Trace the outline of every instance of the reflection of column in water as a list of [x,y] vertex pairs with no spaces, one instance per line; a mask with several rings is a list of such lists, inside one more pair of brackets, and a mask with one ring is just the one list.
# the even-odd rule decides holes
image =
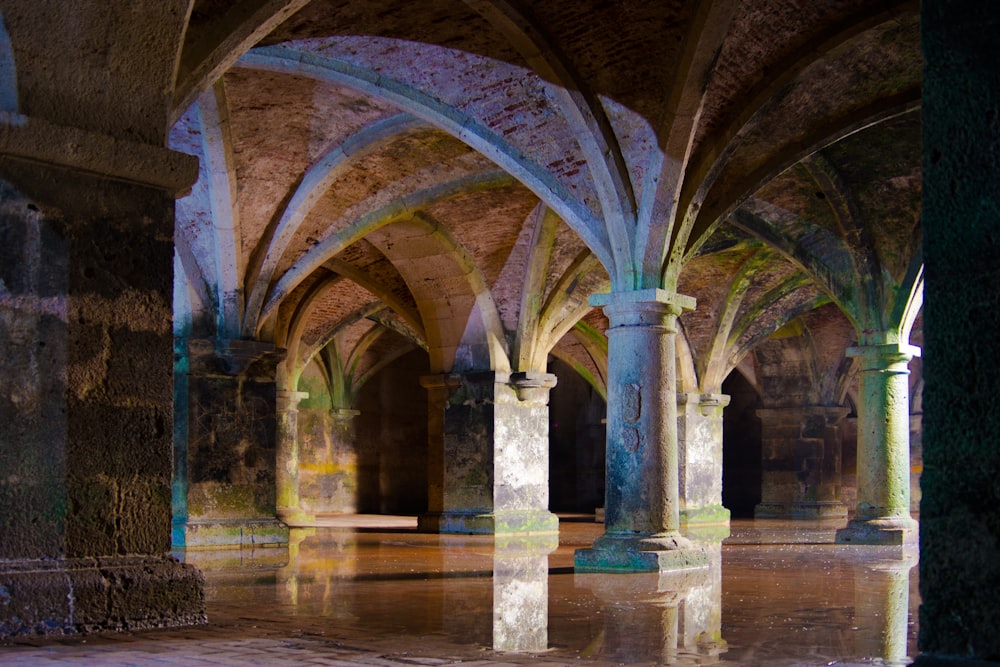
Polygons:
[[699,664],[711,664],[719,660],[719,655],[727,650],[727,642],[721,637],[722,615],[722,549],[721,538],[713,541],[698,539],[697,542],[707,553],[709,561],[709,575],[690,587],[680,608],[680,644],[686,652],[700,655]]
[[548,649],[548,556],[558,545],[558,535],[553,534],[535,537],[521,536],[496,536],[495,541],[493,579],[493,648],[498,651],[519,652],[538,652]]
[[333,618],[350,617],[349,602],[342,597],[340,582],[352,578],[357,570],[356,538],[354,533],[324,533],[320,538],[315,528],[295,528],[290,531],[287,565],[277,572],[277,584],[278,602],[288,604],[305,613],[319,614]]
[[[659,573],[604,574],[577,574],[576,579],[583,585],[589,587],[604,604],[604,658],[625,662],[646,661],[655,656],[660,664],[675,664],[678,659],[678,647],[688,650],[686,643],[691,636],[693,645],[706,636],[719,637],[720,629],[711,627],[712,619],[720,618],[720,612],[709,612],[697,607],[705,600],[714,596],[705,593],[713,588],[712,580],[721,577],[721,569],[714,567]],[[687,597],[693,590],[697,591],[698,601],[689,614],[686,608]],[[697,627],[700,622],[709,623],[704,627]],[[705,651],[710,657],[718,652]]]
[[909,603],[909,573],[918,560],[916,548],[907,548],[896,552],[897,556],[869,561],[858,567],[855,579],[855,622],[858,627],[858,644],[855,649],[865,657],[881,658],[886,661],[903,661],[907,656],[907,638]]

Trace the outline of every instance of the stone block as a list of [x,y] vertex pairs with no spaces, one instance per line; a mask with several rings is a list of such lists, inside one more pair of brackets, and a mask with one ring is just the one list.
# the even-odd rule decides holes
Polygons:
[[204,603],[204,578],[197,569],[170,558],[144,557],[131,557],[70,559],[50,561],[11,561],[0,564],[0,638],[28,634],[65,634],[111,630],[128,630],[174,627],[206,622]]

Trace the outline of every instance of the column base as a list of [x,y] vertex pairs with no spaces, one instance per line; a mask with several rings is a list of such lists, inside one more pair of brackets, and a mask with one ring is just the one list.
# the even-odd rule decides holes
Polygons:
[[681,510],[679,513],[679,519],[681,527],[690,526],[692,527],[704,525],[723,525],[728,526],[730,522],[731,516],[730,510],[720,504]]
[[175,627],[206,623],[203,574],[195,568],[170,558],[136,556],[130,557],[87,558],[59,560],[21,560],[0,562],[0,638],[29,634],[56,635],[87,632],[132,630]]
[[919,536],[919,523],[909,517],[889,517],[873,519],[855,519],[850,521],[846,527],[837,531],[835,540],[837,544],[886,545],[892,546],[917,545]]
[[730,536],[730,511],[720,504],[698,508],[681,510],[679,514],[680,527],[687,537],[700,542],[718,542]]
[[848,515],[848,507],[842,503],[837,501],[806,501],[802,502],[782,503],[761,503],[756,506],[754,512],[755,518],[819,519],[846,519]]
[[689,540],[678,534],[646,536],[622,536],[606,534],[596,540],[591,548],[576,550],[574,557],[575,572],[663,572],[695,568],[704,568],[709,566],[707,554]]
[[457,512],[428,513],[418,517],[418,530],[422,532],[437,533],[472,534],[535,534],[558,533],[559,526],[558,517],[547,510],[519,510],[489,513]]
[[297,508],[290,508],[286,509],[280,508],[277,511],[277,518],[286,525],[291,528],[300,527],[312,527],[316,525],[316,516]]
[[289,526],[277,519],[259,517],[236,519],[204,519],[181,521],[175,521],[172,526],[172,544],[175,549],[251,548],[260,547],[287,547],[289,540]]
[[796,518],[819,519],[846,519],[848,515],[848,509],[846,505],[837,501],[817,501],[813,502],[803,502],[793,503],[791,507],[791,515]]

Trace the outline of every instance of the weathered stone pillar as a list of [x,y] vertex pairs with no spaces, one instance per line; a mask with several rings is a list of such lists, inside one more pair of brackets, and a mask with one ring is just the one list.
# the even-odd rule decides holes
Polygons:
[[763,408],[756,410],[762,424],[762,500],[755,510],[755,518],[804,518],[841,519],[847,517],[847,507],[841,502],[841,439],[837,426],[850,410],[840,407],[809,406],[805,407]]
[[311,409],[303,443],[300,450],[298,480],[302,512],[311,517],[324,513],[352,513],[362,511],[371,511],[362,496],[368,494],[377,498],[379,492],[378,442],[369,443],[369,449],[375,450],[371,460],[365,460],[355,434],[356,419],[361,413],[357,410],[333,407],[328,409]]
[[186,155],[6,113],[0,138],[0,378],[0,638],[24,633],[63,634],[72,632],[163,627],[205,622],[203,580],[200,572],[169,557],[172,395],[172,251],[174,195],[192,183],[198,166]]
[[556,380],[554,375],[539,373],[513,373],[486,371],[469,374],[425,377],[422,382],[429,394],[428,454],[429,474],[428,513],[419,518],[419,529],[431,532],[458,533],[529,533],[558,531],[558,518],[548,511],[548,395]]
[[284,353],[267,343],[237,340],[222,341],[190,339],[187,344],[187,369],[179,362],[177,372],[187,374],[188,403],[176,407],[186,411],[187,439],[175,441],[175,457],[186,459],[185,512],[174,517],[173,542],[176,549],[287,545],[288,527],[276,519],[276,408],[275,367]]
[[679,510],[675,339],[677,317],[684,308],[693,308],[694,299],[658,289],[595,295],[590,303],[602,306],[611,323],[607,332],[609,348],[605,533],[591,548],[576,551],[575,562],[577,571],[656,571],[706,565],[705,555],[679,532]]
[[918,348],[904,344],[886,344],[849,348],[848,354],[859,359],[860,400],[858,422],[857,465],[857,505],[854,517],[846,528],[837,533],[837,542],[875,544],[900,544],[917,541],[917,524],[910,515],[909,401],[908,362],[920,353]]
[[688,393],[678,395],[678,428],[680,525],[686,527],[721,524],[728,527],[731,512],[722,505],[723,410],[729,402],[729,395]]
[[300,401],[309,397],[309,393],[289,390],[277,390],[276,397],[277,437],[276,450],[276,514],[279,519],[290,526],[308,523],[314,518],[303,511],[300,500],[299,482],[298,407]]

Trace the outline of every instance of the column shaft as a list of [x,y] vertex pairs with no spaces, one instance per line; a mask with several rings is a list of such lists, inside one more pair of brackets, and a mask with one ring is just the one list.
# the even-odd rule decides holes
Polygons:
[[277,427],[276,464],[276,512],[279,519],[292,526],[311,519],[303,510],[300,499],[299,478],[300,456],[298,438],[298,406],[300,401],[308,397],[309,393],[287,390],[278,390],[276,400]]
[[857,465],[858,490],[856,514],[846,529],[838,531],[837,540],[841,542],[880,544],[899,544],[916,541],[917,524],[910,516],[908,361],[920,351],[909,345],[888,344],[851,348],[848,354],[860,358],[860,402],[858,424]]
[[729,401],[729,395],[688,393],[678,395],[678,431],[680,524],[685,527],[713,525],[727,527],[731,514],[722,504],[723,410]]

